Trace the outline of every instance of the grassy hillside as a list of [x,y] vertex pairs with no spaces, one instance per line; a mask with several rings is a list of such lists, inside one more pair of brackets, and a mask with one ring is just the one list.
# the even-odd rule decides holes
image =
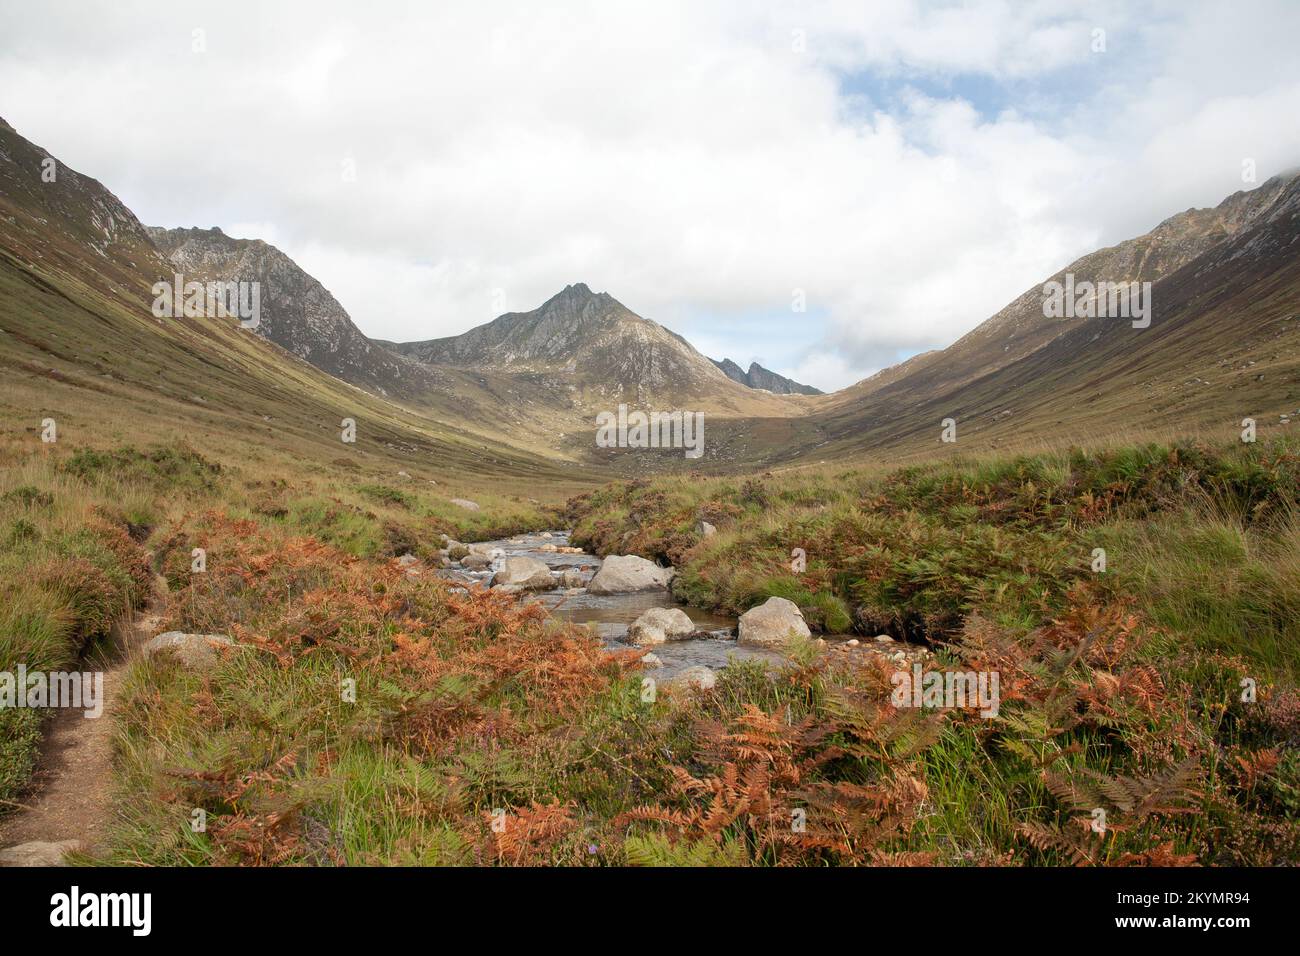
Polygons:
[[[772,593],[794,598],[820,627],[891,631],[932,645],[937,666],[1001,672],[1002,709],[991,721],[970,711],[890,707],[892,664],[802,643],[782,670],[729,666],[712,692],[644,691],[639,650],[608,654],[585,629],[556,622],[505,595],[453,592],[429,575],[409,576],[388,557],[399,548],[426,554],[439,530],[471,537],[555,520],[508,499],[486,501],[494,518],[444,511],[438,497],[350,477],[275,478],[182,449],[55,450],[8,471],[0,491],[0,532],[21,543],[2,569],[10,606],[22,609],[27,660],[49,648],[66,661],[157,573],[166,581],[161,627],[230,635],[241,645],[204,673],[165,663],[134,665],[118,727],[118,821],[102,860],[119,863],[497,863],[501,864],[1282,863],[1300,855],[1300,700],[1297,696],[1297,447],[1283,443],[1245,447],[1146,447],[884,470],[816,470],[753,478],[619,483],[578,497],[569,505],[582,536],[604,549],[670,556],[681,565],[683,596],[738,611]],[[75,575],[30,574],[39,561],[77,562]],[[191,548],[207,550],[208,572],[190,573]],[[789,572],[790,548],[806,548],[807,571]],[[1107,572],[1090,571],[1092,547],[1107,548]],[[1104,836],[1087,828],[1096,807],[1108,814]],[[720,529],[704,541],[693,530],[701,515]],[[1242,678],[1258,682],[1258,701],[1241,700]],[[206,811],[206,832],[190,828],[194,808]],[[21,748],[7,744],[9,766],[21,765]]]

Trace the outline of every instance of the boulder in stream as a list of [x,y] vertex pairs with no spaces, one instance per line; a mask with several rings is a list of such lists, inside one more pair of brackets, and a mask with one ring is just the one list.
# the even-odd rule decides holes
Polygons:
[[492,577],[492,587],[505,586],[513,586],[523,590],[549,590],[557,587],[557,581],[546,564],[539,560],[525,556],[513,556],[505,559],[502,567]]
[[630,625],[626,638],[627,642],[640,646],[657,644],[688,637],[696,630],[694,624],[681,608],[651,608],[644,612]]
[[590,592],[594,594],[626,593],[667,588],[676,573],[675,569],[663,568],[644,558],[632,555],[622,556],[613,555],[606,558],[588,586]]
[[769,648],[780,648],[785,646],[792,637],[810,637],[810,631],[797,605],[786,599],[772,596],[763,604],[746,611],[738,620],[739,644]]

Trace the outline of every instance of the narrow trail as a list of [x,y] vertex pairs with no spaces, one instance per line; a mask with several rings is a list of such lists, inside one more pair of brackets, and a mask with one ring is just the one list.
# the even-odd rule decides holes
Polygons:
[[63,844],[55,847],[31,847],[0,865],[39,865],[57,863],[65,850],[92,852],[99,848],[108,830],[112,803],[112,738],[125,671],[143,644],[156,633],[161,604],[157,590],[147,608],[130,614],[114,629],[111,642],[100,657],[81,662],[82,670],[103,669],[103,714],[88,720],[81,709],[60,708],[46,725],[39,763],[33,778],[33,786],[21,800],[21,808],[0,820],[0,857],[6,850],[28,844]]

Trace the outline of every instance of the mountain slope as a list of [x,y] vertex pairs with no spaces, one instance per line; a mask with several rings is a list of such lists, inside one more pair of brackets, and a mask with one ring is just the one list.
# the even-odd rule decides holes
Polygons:
[[582,282],[567,286],[532,312],[508,313],[457,336],[403,344],[385,343],[393,350],[431,365],[501,371],[523,376],[541,376],[570,390],[583,409],[605,408],[617,402],[665,408],[693,408],[733,414],[797,414],[802,407],[790,399],[753,390],[732,381],[684,339],[655,322],[637,315],[607,293],[594,293]]
[[[392,475],[400,463],[414,473],[547,476],[559,480],[582,479],[583,472],[502,443],[455,422],[439,421],[351,386],[319,370],[228,318],[157,318],[152,313],[152,284],[174,272],[133,214],[102,185],[57,163],[53,181],[41,178],[47,153],[0,123],[0,372],[4,376],[2,441],[26,444],[43,417],[55,417],[63,434],[75,442],[93,439],[138,444],[157,436],[214,447],[262,448],[264,454],[317,463],[341,460],[349,467]],[[357,443],[344,445],[339,436],[343,417],[357,421]]]
[[759,389],[778,394],[823,395],[822,391],[811,386],[804,385],[763,367],[756,362],[751,362],[748,371],[743,370],[739,365],[730,359],[724,359],[720,361],[711,360],[729,379],[754,389]]
[[1152,287],[1153,319],[1149,329],[1135,329],[1127,319],[1105,318],[1043,319],[1039,286],[948,349],[922,357],[906,375],[869,380],[835,399],[833,408],[808,418],[809,435],[781,455],[843,453],[871,449],[940,450],[940,420],[951,417],[958,421],[958,449],[1034,442],[1058,445],[1112,434],[1236,429],[1244,416],[1257,417],[1260,428],[1285,428],[1300,415],[1300,176],[1277,176],[1252,193],[1237,193],[1216,209],[1174,216],[1152,234],[1083,259],[1071,267],[1079,277],[1128,262],[1134,275],[1163,271]]
[[[887,385],[920,399],[942,393],[1014,363],[1084,323],[1086,319],[1044,319],[1042,283],[1038,283],[946,349],[909,360],[912,364],[904,376],[877,375],[835,394],[832,405],[856,403]],[[1280,175],[1250,191],[1239,191],[1212,209],[1190,209],[1164,220],[1150,232],[1081,257],[1044,281],[1062,281],[1069,272],[1077,282],[1104,282],[1155,281],[1170,274],[1268,214],[1284,195],[1291,180]]]
[[370,341],[353,323],[349,315],[326,288],[277,248],[261,240],[233,239],[217,229],[147,227],[148,235],[174,268],[187,279],[253,281],[261,283],[261,314],[256,331],[286,350],[334,376],[382,395],[418,396],[435,388],[432,375],[421,365],[404,360]]

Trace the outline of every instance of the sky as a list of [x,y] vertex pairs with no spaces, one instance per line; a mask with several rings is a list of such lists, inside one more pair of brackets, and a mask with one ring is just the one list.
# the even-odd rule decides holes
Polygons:
[[368,336],[402,342],[460,333],[507,311],[531,310],[569,283],[583,282],[681,334],[708,356],[759,364],[830,391],[921,351],[946,346],[1078,256],[1132,236],[1191,206],[1208,206],[1300,163],[1300,2],[912,2],[905,0],[842,2],[506,2],[112,3],[0,0],[0,117],[71,167],[99,179],[149,225],[210,227],[275,244],[326,285]]

